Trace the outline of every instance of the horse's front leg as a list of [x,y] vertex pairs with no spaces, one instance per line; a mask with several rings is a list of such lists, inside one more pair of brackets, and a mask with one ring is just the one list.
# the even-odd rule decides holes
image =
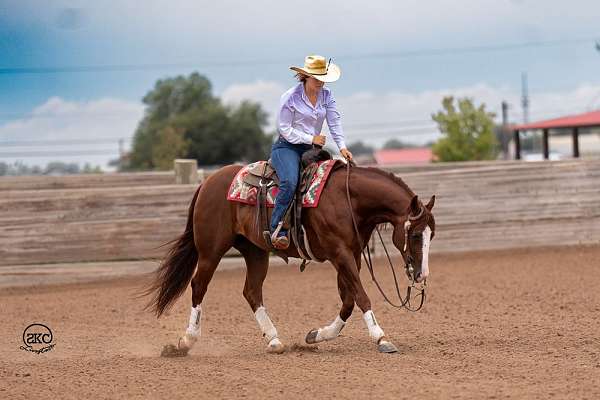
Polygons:
[[278,337],[278,333],[269,316],[263,304],[262,287],[268,271],[269,254],[248,242],[244,242],[236,247],[243,255],[247,265],[247,271],[243,294],[253,312],[263,337],[267,344],[267,352],[272,353],[283,353],[286,349]]
[[311,330],[307,335],[305,341],[309,344],[313,344],[334,339],[338,337],[346,322],[352,313],[354,306],[354,299],[350,290],[341,273],[338,272],[337,280],[338,282],[338,291],[343,304],[339,313],[331,324],[321,328]]
[[371,338],[377,344],[379,352],[390,353],[397,352],[397,348],[386,338],[383,330],[380,326],[371,308],[371,302],[361,282],[357,263],[354,257],[349,254],[345,256],[341,255],[338,272],[342,274],[346,281],[356,304],[363,311],[363,318],[367,326]]

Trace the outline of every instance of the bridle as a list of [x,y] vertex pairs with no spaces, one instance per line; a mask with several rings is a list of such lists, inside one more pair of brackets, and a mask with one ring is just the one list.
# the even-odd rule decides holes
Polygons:
[[[403,226],[404,230],[404,245],[401,254],[405,262],[405,271],[408,277],[414,285],[413,273],[414,273],[412,251],[408,252],[410,244],[408,239],[409,231],[413,221],[419,220],[422,216],[424,212],[424,207],[421,206],[420,212],[414,217],[409,215]],[[385,247],[382,241],[382,245]]]
[[[408,233],[412,222],[421,218],[424,212],[423,205],[418,215],[413,217],[409,216],[403,225],[404,229],[404,245],[401,254],[405,263],[405,272],[411,282],[407,288],[405,298],[401,295],[395,268],[393,264],[380,232],[376,225],[375,229],[387,258],[389,266],[393,276],[396,292],[401,304],[396,304],[390,300],[375,277],[369,246],[367,244],[365,253],[365,247],[362,241],[354,213],[351,200],[349,188],[350,165],[356,165],[351,161],[347,161],[346,166],[346,190],[347,200],[351,215],[355,233],[357,237],[363,258],[371,275],[372,280],[387,303],[396,308],[404,308],[412,312],[418,311],[422,308],[426,296],[425,292],[426,280],[423,281],[422,285],[417,286],[413,275],[414,269],[412,265],[414,261],[409,251],[411,246],[408,243]],[[411,296],[413,287],[420,291],[415,297],[420,297],[419,305],[415,308],[411,305]]]

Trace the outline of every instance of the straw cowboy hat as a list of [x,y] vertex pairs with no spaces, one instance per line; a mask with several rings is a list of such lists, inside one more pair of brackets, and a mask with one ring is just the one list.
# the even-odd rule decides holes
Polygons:
[[311,76],[318,80],[326,83],[335,82],[340,78],[341,72],[339,67],[331,62],[330,58],[328,62],[323,56],[315,55],[310,55],[305,58],[304,67],[291,66],[290,69],[302,74]]

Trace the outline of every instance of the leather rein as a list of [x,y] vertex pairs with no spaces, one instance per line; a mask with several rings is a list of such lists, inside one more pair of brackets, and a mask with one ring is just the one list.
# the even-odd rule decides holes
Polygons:
[[[353,161],[347,161],[346,166],[346,190],[347,200],[355,232],[360,246],[361,252],[371,276],[372,280],[387,303],[396,308],[404,308],[412,312],[419,311],[423,305],[426,297],[425,290],[425,281],[421,287],[417,287],[413,277],[412,257],[407,253],[408,245],[408,230],[411,224],[411,220],[416,220],[423,214],[423,209],[417,217],[407,219],[404,226],[404,234],[405,238],[404,247],[401,254],[405,263],[405,272],[412,283],[407,287],[405,299],[401,294],[396,272],[389,253],[386,247],[380,232],[376,225],[375,229],[387,258],[389,266],[393,276],[396,293],[400,302],[399,304],[392,302],[388,297],[375,277],[369,246],[365,246],[362,241],[355,216],[353,210],[349,187],[349,181],[351,164],[355,165]],[[421,291],[414,297],[420,297],[419,305],[416,308],[411,305],[411,296],[413,288]]]

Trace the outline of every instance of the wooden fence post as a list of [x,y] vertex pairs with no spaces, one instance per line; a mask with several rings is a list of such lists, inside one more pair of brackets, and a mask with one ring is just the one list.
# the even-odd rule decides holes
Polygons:
[[175,180],[176,184],[194,184],[198,183],[198,179],[197,160],[193,159],[175,159],[174,164]]

